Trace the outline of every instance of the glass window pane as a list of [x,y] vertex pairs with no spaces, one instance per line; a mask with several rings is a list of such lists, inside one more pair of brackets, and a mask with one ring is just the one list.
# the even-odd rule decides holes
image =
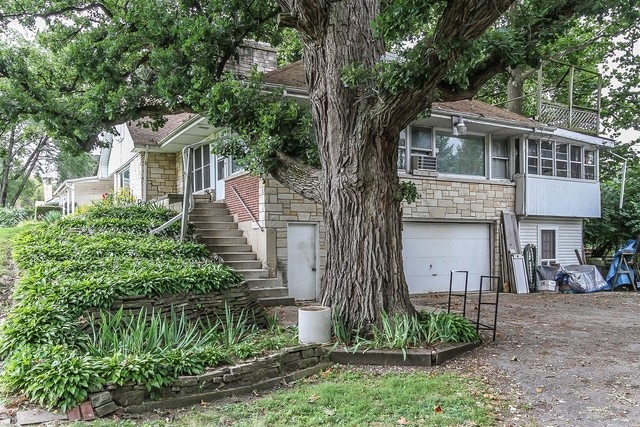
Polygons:
[[542,175],[551,176],[553,176],[553,160],[551,159],[542,159],[541,162]]
[[472,135],[454,136],[450,133],[442,132],[438,132],[436,139],[438,163],[438,171],[445,173],[480,176],[486,176],[485,169],[485,154],[484,137]]
[[580,178],[582,177],[581,168],[581,163],[571,163],[571,178]]
[[581,161],[582,159],[582,154],[581,156],[582,151],[581,147],[577,146],[571,146],[571,161]]
[[508,151],[508,140],[494,137],[492,139],[492,157],[498,157],[507,158],[509,154]]
[[430,128],[415,126],[411,126],[411,147],[426,150],[432,150],[432,132]]
[[538,159],[533,157],[529,157],[527,161],[528,165],[528,166],[527,170],[529,174],[538,174]]
[[404,147],[399,147],[398,149],[398,153],[397,168],[400,169],[405,170],[406,168],[406,148]]
[[527,151],[528,156],[537,156],[538,154],[538,141],[536,140],[528,140],[528,153]]
[[492,178],[508,178],[507,172],[508,166],[508,161],[504,159],[495,159],[495,157],[492,161]]
[[567,144],[561,143],[557,143],[556,146],[556,159],[561,160],[567,160]]
[[540,245],[541,243],[541,260],[556,260],[556,234],[555,230],[542,230],[540,235],[541,239]]
[[210,165],[207,164],[202,170],[203,170],[202,175],[203,173],[204,188],[208,188],[211,187],[211,182]]
[[199,170],[194,171],[193,180],[193,191],[199,191],[203,189],[202,176],[202,169],[197,169]]
[[549,158],[549,159],[553,158],[553,145],[551,142],[545,141],[546,142],[541,142],[540,148],[541,148],[540,152],[540,156],[543,158]]
[[202,147],[198,147],[200,148],[195,149],[193,153],[194,163],[194,170],[202,167]]
[[216,173],[217,180],[221,180],[225,178],[226,177],[225,168],[225,158],[220,158],[222,159],[218,159],[217,164],[217,175]]
[[565,161],[556,161],[556,176],[561,177],[567,177],[567,162]]
[[210,165],[210,150],[208,146],[204,146],[206,147],[203,147],[203,165]]

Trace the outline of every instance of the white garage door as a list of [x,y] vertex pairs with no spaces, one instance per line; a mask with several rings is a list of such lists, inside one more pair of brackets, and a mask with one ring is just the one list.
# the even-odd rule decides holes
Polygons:
[[[403,222],[403,253],[405,273],[410,293],[419,293],[448,291],[449,285],[450,270],[464,270],[469,272],[469,290],[477,290],[480,282],[480,276],[490,274],[490,229],[489,224],[437,223]],[[461,282],[458,277],[454,281],[454,285]]]

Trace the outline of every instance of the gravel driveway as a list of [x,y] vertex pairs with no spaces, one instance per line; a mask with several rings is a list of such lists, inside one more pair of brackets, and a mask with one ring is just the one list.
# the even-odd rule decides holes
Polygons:
[[[518,403],[504,414],[499,414],[503,426],[640,426],[640,342],[640,293],[626,292],[600,292],[592,294],[500,294],[497,340],[462,356],[440,368],[461,371],[481,378],[493,386],[499,394],[495,399],[508,399]],[[446,295],[429,295],[414,299],[415,304],[446,307]]]

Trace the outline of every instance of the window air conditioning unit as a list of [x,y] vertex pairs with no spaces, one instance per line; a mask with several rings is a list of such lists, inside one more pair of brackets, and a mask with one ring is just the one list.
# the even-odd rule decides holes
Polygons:
[[411,169],[419,171],[437,171],[437,160],[435,156],[421,155],[411,155]]

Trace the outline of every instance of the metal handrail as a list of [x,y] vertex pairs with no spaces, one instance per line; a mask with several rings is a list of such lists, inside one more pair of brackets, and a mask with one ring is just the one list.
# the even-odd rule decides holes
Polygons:
[[261,224],[257,221],[255,217],[246,204],[236,189],[235,186],[231,186],[231,188],[234,193],[241,203],[251,218],[252,218],[253,222],[257,224],[261,231],[265,231]]
[[201,142],[203,141],[183,147],[182,151],[183,167],[183,197],[182,212],[181,212],[157,228],[150,231],[151,234],[155,234],[165,229],[175,222],[179,219],[182,219],[181,224],[180,239],[182,242],[186,238],[188,223],[188,215],[193,210],[194,202],[191,181],[192,168],[191,155],[193,150],[202,146],[209,145],[209,142]]

